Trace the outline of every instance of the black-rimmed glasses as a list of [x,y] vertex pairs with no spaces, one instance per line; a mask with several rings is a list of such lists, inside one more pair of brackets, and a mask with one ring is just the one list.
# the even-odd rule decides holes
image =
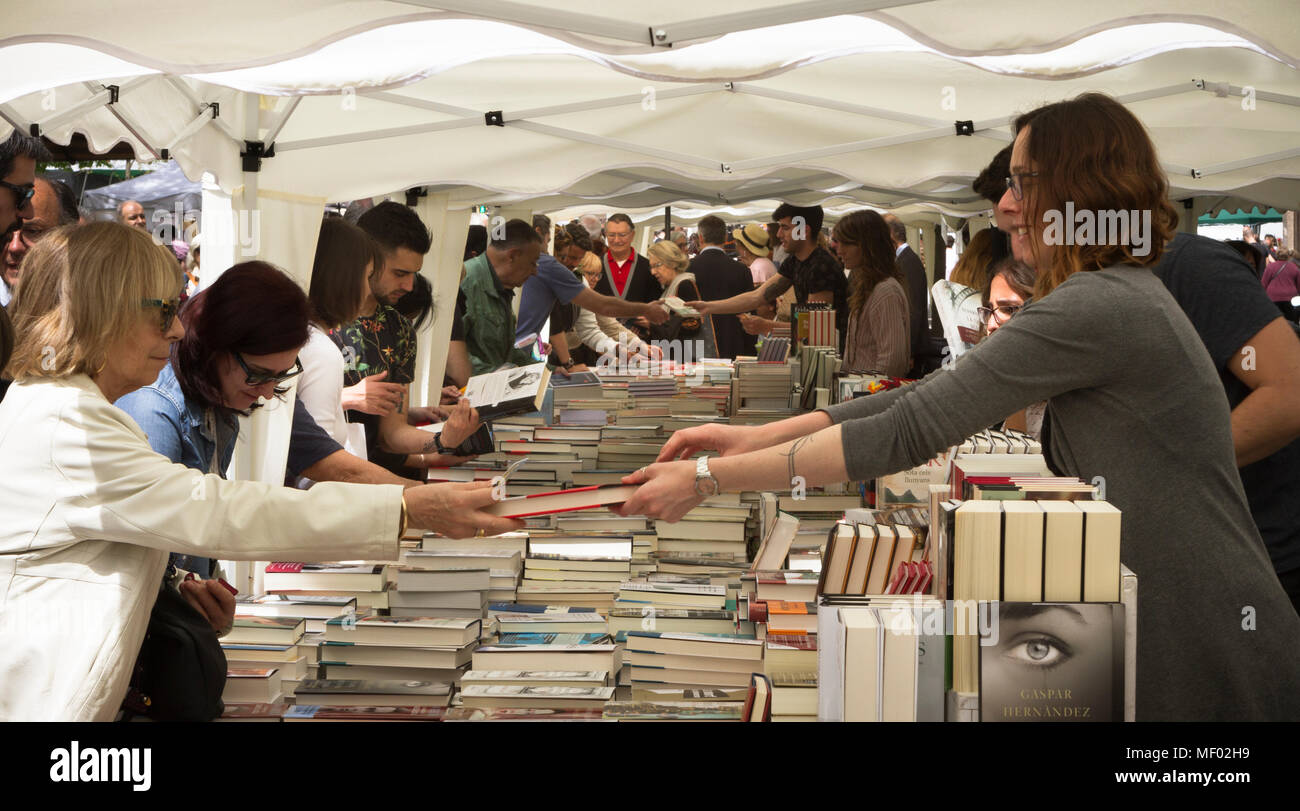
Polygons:
[[1038,177],[1040,172],[1029,172],[1027,173],[1012,173],[1005,179],[1007,188],[1011,191],[1015,200],[1019,201],[1023,200],[1023,179]]
[[170,327],[179,309],[181,301],[179,297],[169,299],[142,299],[141,304],[145,307],[158,307],[160,310],[160,331],[165,334]]
[[1004,305],[993,308],[985,307],[978,307],[977,312],[982,322],[987,323],[991,317],[999,327],[1021,310],[1024,304],[1021,305]]
[[257,386],[272,382],[277,384],[303,373],[303,368],[299,358],[295,358],[295,363],[293,367],[283,372],[276,373],[264,372],[252,372],[239,352],[231,350],[234,356],[246,375],[246,385]]
[[15,208],[20,210],[26,206],[29,201],[33,198],[35,191],[35,183],[19,185],[0,180],[0,185],[8,189],[13,193],[15,201]]

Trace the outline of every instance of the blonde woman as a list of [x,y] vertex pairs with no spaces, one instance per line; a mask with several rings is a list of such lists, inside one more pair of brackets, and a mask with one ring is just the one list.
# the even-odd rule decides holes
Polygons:
[[[156,248],[147,232],[114,223],[97,223],[54,231],[25,258],[22,288],[11,306],[18,340],[8,367],[15,381],[0,406],[0,467],[7,475],[0,502],[0,720],[113,720],[124,697],[170,552],[236,560],[288,560],[393,559],[408,514],[422,525],[439,513],[468,534],[499,520],[480,511],[493,500],[490,489],[459,491],[421,487],[321,484],[307,491],[253,482],[235,482],[172,463],[151,449],[141,428],[112,402],[156,380],[185,331],[177,315],[183,280],[176,263]],[[235,608],[229,594],[217,581],[184,584],[187,603],[214,626]]]
[[[592,354],[587,355],[590,364],[603,355],[618,356],[620,347],[626,347],[626,353],[652,358],[661,357],[662,353],[658,348],[648,344],[612,317],[597,315],[589,310],[578,307],[573,329],[568,333],[571,352],[583,346]],[[588,287],[594,287],[604,273],[601,261],[594,253],[585,252],[575,265],[575,269]]]

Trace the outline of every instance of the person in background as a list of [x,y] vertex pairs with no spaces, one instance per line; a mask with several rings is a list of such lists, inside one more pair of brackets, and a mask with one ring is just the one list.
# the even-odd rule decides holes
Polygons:
[[[848,315],[847,296],[847,282],[840,264],[819,241],[824,212],[821,206],[798,207],[784,202],[774,213],[773,217],[779,224],[778,235],[789,256],[779,265],[778,274],[753,291],[719,301],[687,302],[703,314],[743,313],[759,309],[764,303],[773,304],[788,290],[793,289],[798,303],[829,303],[836,312],[836,321],[842,343],[845,336]],[[755,329],[750,322],[745,328],[754,335]]]
[[134,200],[126,200],[118,206],[118,216],[121,223],[143,230],[147,230],[147,225],[145,213],[142,204]]
[[432,243],[430,233],[413,210],[395,201],[385,201],[363,213],[356,224],[378,244],[384,262],[373,269],[358,318],[330,334],[345,357],[345,386],[342,400],[350,422],[363,425],[367,458],[403,478],[417,478],[422,472],[406,466],[407,454],[435,453],[438,449],[425,433],[408,425],[406,389],[414,379],[417,344],[413,326],[393,306],[412,289]]
[[[14,233],[22,227],[24,220],[34,217],[33,203],[36,192],[35,169],[37,160],[50,160],[49,153],[39,140],[15,129],[0,145],[0,196],[0,245],[7,249]],[[0,285],[0,306],[8,306],[13,293],[7,261],[3,268],[5,285]],[[18,263],[14,263],[12,275],[16,282]]]
[[578,222],[585,230],[593,246],[592,251],[599,258],[605,255],[607,247],[603,237],[605,224],[602,216],[594,214],[586,214],[579,218]]
[[[698,255],[690,261],[690,272],[694,280],[692,287],[698,291],[698,299],[708,301],[728,300],[735,296],[754,292],[753,277],[745,266],[726,255],[723,245],[727,236],[726,223],[720,218],[710,214],[699,221],[698,230],[702,246]],[[739,355],[754,355],[756,347],[755,336],[746,333],[735,314],[719,313],[711,317],[717,357],[733,359]]]
[[31,247],[47,233],[58,226],[75,224],[77,219],[67,219],[67,212],[61,207],[57,189],[51,181],[41,175],[34,179],[35,189],[31,202],[32,216],[24,218],[21,225],[3,245],[3,255],[0,259],[0,306],[8,307],[18,284],[22,262]]
[[550,242],[553,236],[552,227],[550,218],[543,214],[534,214],[532,219],[533,227],[543,241],[543,252],[550,253]]
[[769,236],[762,224],[750,223],[731,232],[737,249],[738,260],[748,268],[751,274],[754,288],[759,287],[778,272],[770,257]]
[[945,239],[946,248],[945,255],[945,278],[950,279],[959,261],[959,254],[955,247],[955,237],[951,234],[946,234]]
[[[668,318],[668,313],[661,305],[622,297],[602,294],[587,288],[582,279],[575,276],[573,270],[549,254],[542,252],[538,256],[536,273],[525,281],[522,288],[514,340],[520,341],[531,335],[539,335],[550,318],[550,335],[545,336],[550,342],[554,362],[567,371],[584,371],[575,367],[582,365],[570,356],[567,341],[560,338],[576,324],[576,313],[567,310],[567,305],[573,304],[598,315],[638,320],[648,324],[663,324]],[[564,249],[572,252],[572,239]]]
[[537,272],[538,259],[541,254],[542,239],[527,221],[513,219],[506,222],[501,234],[492,234],[485,253],[466,262],[460,288],[465,297],[466,311],[464,320],[465,336],[474,375],[493,371],[508,363],[523,366],[536,362],[530,350],[515,348],[516,320],[513,304],[514,292]]
[[[7,475],[0,499],[0,568],[11,573],[0,589],[0,720],[112,721],[121,705],[170,553],[237,560],[287,560],[394,559],[406,519],[463,534],[521,526],[481,512],[493,500],[490,486],[473,488],[370,486],[329,483],[305,492],[256,482],[228,481],[173,462],[151,449],[138,423],[112,403],[157,379],[186,330],[176,316],[182,276],[145,233],[110,222],[58,229],[30,251],[13,314],[19,337],[9,367],[17,380],[0,406],[0,467]],[[216,582],[185,585],[183,594],[217,631],[230,623],[234,599]],[[238,367],[225,369],[236,391],[248,388]],[[258,388],[273,389],[279,373],[261,369],[268,377]]]
[[632,221],[627,214],[615,213],[609,217],[605,225],[605,237],[609,247],[603,255],[597,254],[602,260],[605,272],[595,291],[603,295],[620,298],[630,302],[651,303],[661,298],[663,290],[650,272],[648,262],[645,257],[637,255],[632,244],[635,231]]
[[[597,363],[602,356],[618,357],[621,350],[630,358],[640,356],[648,360],[662,357],[662,351],[652,344],[648,344],[612,317],[597,314],[579,305],[576,312],[573,328],[568,334],[571,357],[588,366]],[[566,229],[564,241],[556,249],[563,265],[574,271],[589,289],[598,283],[603,273],[603,266],[599,258],[587,249],[592,245],[584,230],[571,223]]]
[[[1036,281],[1033,269],[1012,257],[1007,257],[991,269],[988,280],[982,288],[981,306],[978,311],[980,319],[981,340],[994,333],[1033,298],[1033,291]],[[1003,423],[1003,427],[1025,432],[1037,439],[1042,437],[1042,425],[1046,410],[1046,401],[1040,401],[1010,415]]]
[[870,210],[852,211],[836,223],[830,241],[836,254],[850,272],[848,305],[850,312],[841,371],[903,377],[911,366],[908,304],[901,270],[896,263],[888,226],[878,213]]
[[1300,294],[1300,269],[1294,260],[1296,256],[1289,250],[1284,248],[1277,252],[1277,259],[1266,266],[1261,279],[1265,291],[1269,298],[1279,309],[1287,321],[1294,322],[1296,318],[1296,308],[1291,301]]
[[1005,236],[995,228],[986,228],[976,232],[958,260],[949,277],[950,282],[981,291],[987,286],[991,273],[991,269],[997,260],[997,243],[1005,241]]
[[[696,277],[689,269],[700,259],[690,260],[673,242],[661,241],[651,246],[648,252],[651,271],[657,280],[664,288],[664,297],[677,297],[685,301],[699,299],[700,295]],[[645,325],[651,339],[673,341],[694,339],[702,326],[700,317],[685,317],[673,313],[666,323],[659,325]]]
[[1264,244],[1268,253],[1270,260],[1275,260],[1279,258],[1278,253],[1278,241],[1275,235],[1269,234],[1264,236]]
[[922,261],[907,243],[907,228],[899,218],[891,213],[883,216],[889,227],[898,262],[906,281],[905,287],[909,303],[910,343],[914,366],[909,373],[909,377],[920,377],[920,369],[915,366],[928,353],[928,335],[929,288],[926,272]]
[[[623,479],[641,487],[617,512],[676,521],[711,492],[784,488],[798,475],[806,485],[870,479],[918,464],[1033,401],[1048,399],[1044,449],[1053,471],[1087,481],[1104,475],[1108,500],[1122,512],[1122,560],[1143,578],[1143,608],[1138,617],[1137,711],[1139,720],[1300,720],[1300,696],[1290,686],[1300,682],[1300,618],[1287,599],[1252,519],[1237,468],[1241,455],[1215,367],[1200,337],[1153,268],[1160,262],[1179,222],[1154,145],[1136,117],[1112,97],[1090,93],[1032,111],[1018,118],[1008,191],[1001,204],[1023,250],[1036,259],[1035,300],[954,364],[911,385],[756,428],[714,425],[675,432],[655,464]],[[1153,211],[1151,240],[1110,245],[1058,245],[1046,235],[1043,212],[1062,208],[1068,199],[1080,210]],[[694,462],[666,462],[712,448],[723,457]],[[1253,630],[1242,633],[1242,606],[1252,607]]]

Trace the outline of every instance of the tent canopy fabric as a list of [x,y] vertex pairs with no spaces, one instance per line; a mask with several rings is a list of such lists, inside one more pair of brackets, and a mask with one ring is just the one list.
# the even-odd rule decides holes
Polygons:
[[[168,152],[192,180],[209,170],[227,193],[244,185],[246,140],[275,148],[260,164],[259,185],[314,197],[352,199],[419,185],[450,194],[451,206],[488,204],[554,210],[596,203],[607,209],[663,206],[740,207],[762,200],[868,205],[918,216],[964,215],[990,208],[968,188],[973,177],[1010,139],[1013,116],[1038,105],[1096,89],[1119,97],[1147,124],[1160,150],[1175,199],[1197,198],[1198,207],[1246,201],[1287,208],[1300,196],[1300,86],[1295,49],[1300,27],[1287,0],[1259,0],[1227,6],[1211,1],[1063,4],[1046,13],[1038,2],[737,2],[666,2],[612,19],[607,4],[581,0],[557,11],[540,2],[232,2],[192,9],[184,26],[138,26],[125,2],[100,3],[93,14],[66,0],[15,10],[0,44],[0,118],[61,143],[80,131],[96,149],[126,141],[141,158]],[[963,121],[972,122],[972,135],[957,134]]]
[[116,209],[120,204],[128,200],[134,200],[141,203],[146,212],[157,210],[173,211],[178,203],[183,210],[200,209],[202,201],[202,185],[189,180],[176,162],[171,162],[155,170],[134,178],[84,192],[81,205],[90,212]]
[[1267,222],[1282,222],[1283,214],[1272,207],[1262,212],[1259,207],[1252,207],[1248,212],[1239,208],[1235,211],[1223,210],[1214,216],[1203,215],[1198,218],[1198,225],[1233,224],[1254,225]]

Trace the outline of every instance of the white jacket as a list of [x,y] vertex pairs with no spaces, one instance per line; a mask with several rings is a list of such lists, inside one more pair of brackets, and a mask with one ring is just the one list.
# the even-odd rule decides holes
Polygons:
[[226,559],[323,561],[353,559],[396,559],[402,487],[325,483],[306,491],[253,482],[230,482],[172,463],[151,450],[142,431],[128,415],[108,402],[90,378],[82,376],[13,384],[0,405],[0,720],[113,720],[124,695],[170,551]]

